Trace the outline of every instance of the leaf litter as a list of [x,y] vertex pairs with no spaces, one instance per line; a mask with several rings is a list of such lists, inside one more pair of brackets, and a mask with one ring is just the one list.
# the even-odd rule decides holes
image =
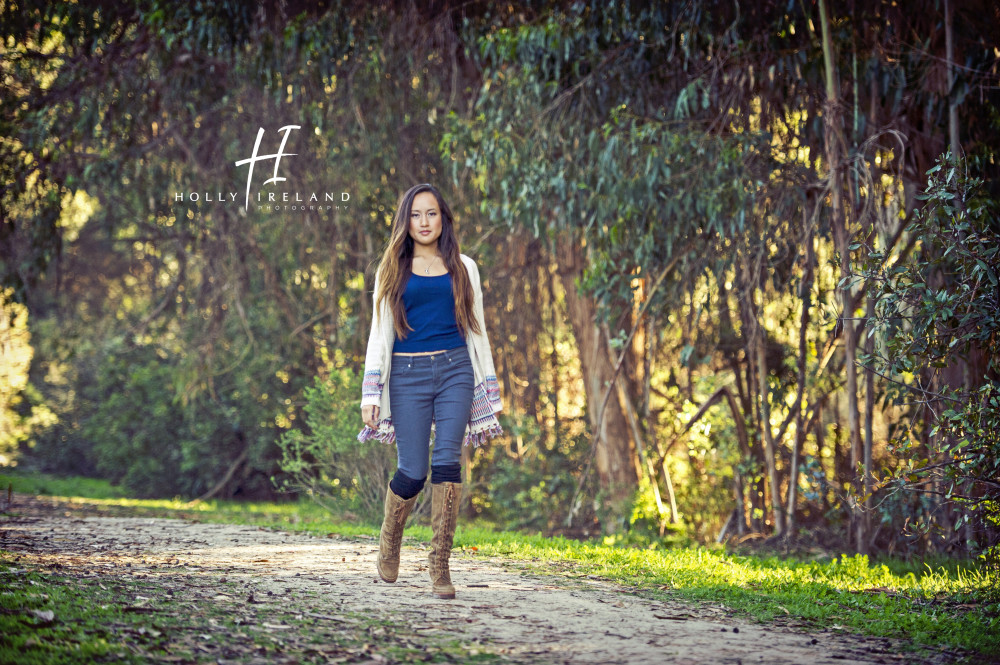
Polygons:
[[[400,577],[394,585],[382,582],[375,571],[376,539],[319,537],[254,527],[146,517],[86,516],[23,497],[16,517],[0,516],[0,584],[44,572],[48,579],[91,595],[121,619],[105,626],[128,653],[144,662],[185,663],[303,663],[496,662],[585,664],[739,662],[858,664],[900,662],[934,664],[948,662],[948,653],[916,654],[899,641],[843,633],[840,625],[806,633],[791,626],[755,624],[717,605],[644,598],[627,588],[593,576],[580,576],[562,562],[563,574],[545,576],[519,569],[520,563],[483,557],[474,551],[453,551],[451,568],[458,598],[447,602],[430,595],[425,545],[406,538],[401,554]],[[25,632],[60,626],[60,619],[39,597],[24,614]],[[19,643],[22,650],[38,647],[30,638]]]

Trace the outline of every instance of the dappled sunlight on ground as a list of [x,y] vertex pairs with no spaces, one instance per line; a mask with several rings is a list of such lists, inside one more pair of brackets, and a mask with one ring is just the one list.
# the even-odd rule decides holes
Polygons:
[[[0,548],[10,551],[14,565],[58,569],[59,574],[98,577],[114,574],[201,587],[203,602],[231,602],[256,617],[293,599],[308,604],[307,615],[343,623],[360,614],[407,626],[415,635],[437,635],[481,642],[484,651],[503,654],[519,662],[596,663],[693,663],[697,662],[838,663],[904,662],[888,640],[848,635],[833,630],[806,633],[747,623],[720,606],[644,599],[613,583],[597,580],[523,574],[514,563],[459,550],[452,554],[452,576],[458,595],[453,602],[432,597],[426,567],[427,545],[407,538],[402,549],[399,581],[393,585],[382,582],[375,571],[376,540],[370,537],[318,537],[255,527],[141,517],[74,517],[64,504],[58,511],[37,510],[3,518]],[[155,604],[155,597],[135,602]],[[911,654],[906,654],[905,662],[916,662]]]

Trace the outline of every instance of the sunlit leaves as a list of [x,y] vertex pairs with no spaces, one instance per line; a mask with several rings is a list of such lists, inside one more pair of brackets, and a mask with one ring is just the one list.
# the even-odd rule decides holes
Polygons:
[[[914,419],[900,427],[892,443],[901,454],[916,455],[920,464],[901,468],[897,475],[920,488],[927,477],[966,484],[948,490],[947,498],[969,504],[980,519],[996,519],[997,461],[1000,457],[1000,404],[997,399],[1000,346],[1000,293],[997,289],[1000,229],[995,202],[983,196],[983,182],[968,173],[968,163],[945,156],[930,170],[928,187],[922,197],[928,204],[917,214],[910,231],[920,240],[920,258],[887,268],[880,252],[872,251],[861,276],[872,283],[876,297],[875,316],[868,322],[869,334],[880,343],[876,351],[861,360],[889,381],[889,393],[897,402],[918,405]],[[955,379],[954,370],[965,365],[969,380]],[[926,449],[915,444],[923,439],[931,443]]]

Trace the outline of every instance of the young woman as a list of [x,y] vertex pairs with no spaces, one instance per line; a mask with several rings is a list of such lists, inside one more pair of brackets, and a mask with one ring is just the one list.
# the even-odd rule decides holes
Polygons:
[[388,583],[397,580],[401,537],[408,516],[427,478],[429,449],[433,423],[434,443],[430,461],[432,539],[428,565],[434,594],[442,598],[456,597],[448,566],[461,498],[461,447],[471,442],[476,445],[502,432],[495,414],[501,410],[499,390],[484,320],[479,271],[472,259],[460,253],[451,212],[437,189],[427,183],[410,188],[399,200],[389,240],[375,276],[373,320],[366,356],[361,407],[365,426],[358,436],[359,442],[374,439],[397,443],[397,469],[387,488],[377,565],[380,577]]

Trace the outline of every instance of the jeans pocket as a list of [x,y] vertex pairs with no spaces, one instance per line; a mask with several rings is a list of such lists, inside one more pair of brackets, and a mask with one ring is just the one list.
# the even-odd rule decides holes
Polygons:
[[393,357],[391,364],[391,375],[400,376],[406,376],[412,369],[412,362],[407,358],[401,358]]
[[456,375],[461,377],[468,382],[470,387],[474,384],[475,372],[471,361],[466,354],[462,359],[455,359],[452,364],[452,370]]

